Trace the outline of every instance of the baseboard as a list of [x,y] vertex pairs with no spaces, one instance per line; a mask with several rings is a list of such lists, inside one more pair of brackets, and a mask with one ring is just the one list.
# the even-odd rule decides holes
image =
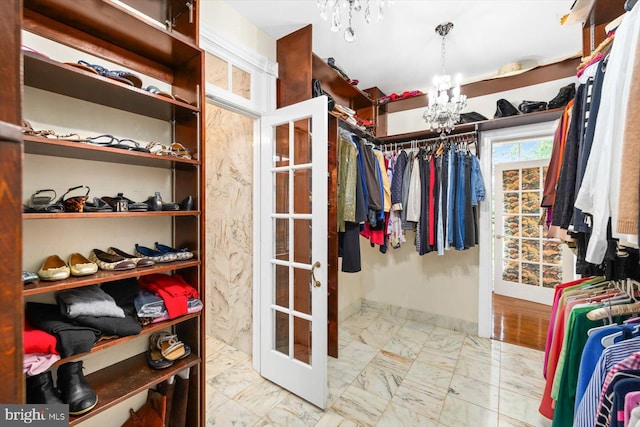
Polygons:
[[[478,322],[471,322],[442,315],[435,314],[379,302],[370,300],[360,299],[362,309],[366,308],[372,310],[391,316],[433,325],[438,327],[466,333],[470,335],[477,336],[478,330]],[[342,315],[339,319],[342,320]]]

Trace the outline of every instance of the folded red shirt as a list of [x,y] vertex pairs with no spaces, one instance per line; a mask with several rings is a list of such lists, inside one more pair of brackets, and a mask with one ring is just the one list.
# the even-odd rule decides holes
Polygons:
[[56,337],[42,330],[34,328],[29,322],[25,320],[23,336],[23,345],[25,354],[54,354],[58,355],[59,353],[56,349],[57,342]]
[[140,287],[153,292],[163,299],[170,319],[172,319],[187,314],[188,310],[187,302],[189,297],[199,298],[199,294],[197,290],[186,282],[179,274],[171,275],[167,275],[157,273],[141,277],[139,280]]

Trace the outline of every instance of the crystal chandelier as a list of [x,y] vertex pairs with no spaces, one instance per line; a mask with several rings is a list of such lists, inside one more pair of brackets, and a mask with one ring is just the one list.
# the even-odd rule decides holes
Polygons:
[[437,26],[435,30],[442,38],[442,74],[434,76],[433,83],[434,87],[429,92],[428,96],[429,104],[428,109],[424,112],[423,117],[429,126],[430,130],[435,130],[443,135],[452,131],[455,125],[460,120],[460,112],[466,107],[467,99],[465,95],[460,94],[461,74],[456,75],[454,86],[452,77],[446,73],[445,64],[445,39],[448,33],[453,27],[453,23],[447,22]]
[[[364,19],[367,24],[371,22],[371,3],[377,0],[317,0],[317,5],[320,10],[320,15],[323,20],[327,20],[331,15],[331,30],[337,32],[343,28],[343,20],[346,15],[347,23],[347,27],[344,31],[344,37],[345,41],[350,43],[356,41],[356,34],[352,24],[352,18],[353,12],[358,12],[362,11],[363,7],[362,3],[364,3]],[[381,21],[384,15],[383,10],[385,6],[385,0],[378,0],[378,8],[377,20]],[[387,0],[386,3],[390,6],[394,0]]]

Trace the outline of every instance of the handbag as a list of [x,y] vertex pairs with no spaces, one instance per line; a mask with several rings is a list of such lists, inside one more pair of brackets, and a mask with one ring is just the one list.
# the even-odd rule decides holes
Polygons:
[[328,111],[332,111],[334,109],[335,105],[335,101],[333,97],[328,93],[322,89],[320,80],[316,79],[312,79],[312,96],[314,97],[318,97],[323,95],[327,96],[328,100]]
[[525,114],[533,112],[542,111],[547,109],[547,103],[542,101],[529,101],[525,100],[519,105],[518,109]]
[[505,99],[499,99],[497,102],[497,108],[494,117],[495,118],[507,117],[517,115],[519,114],[518,110],[511,103]]
[[488,118],[477,112],[474,111],[466,113],[461,113],[460,116],[460,123],[471,123],[475,122],[488,120]]
[[130,408],[130,417],[121,427],[164,427],[166,420],[166,396],[163,395],[155,390],[149,389],[146,402],[136,411]]
[[574,98],[576,93],[575,84],[571,83],[559,89],[558,93],[553,99],[548,102],[548,109],[554,109],[566,106],[570,100]]

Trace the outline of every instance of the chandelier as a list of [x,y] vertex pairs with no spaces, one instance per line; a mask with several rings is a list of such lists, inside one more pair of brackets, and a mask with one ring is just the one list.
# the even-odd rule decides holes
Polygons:
[[435,30],[442,38],[442,74],[434,76],[433,83],[433,87],[428,94],[429,105],[423,116],[431,131],[435,130],[443,135],[452,131],[455,125],[460,120],[460,113],[466,106],[467,100],[465,95],[460,94],[461,75],[458,74],[455,79],[455,86],[451,76],[446,73],[445,64],[445,39],[447,35],[453,27],[453,23],[447,22],[437,26]]
[[[345,16],[347,20],[347,27],[344,31],[344,37],[345,41],[350,43],[356,41],[356,34],[352,24],[352,20],[353,12],[362,12],[364,2],[364,19],[368,25],[371,21],[371,3],[377,0],[317,0],[317,5],[320,10],[320,15],[323,20],[327,20],[331,15],[331,31],[338,32],[343,28]],[[377,20],[381,21],[384,15],[383,10],[385,6],[385,0],[378,0],[378,9]],[[394,0],[387,0],[386,3],[390,6]]]

